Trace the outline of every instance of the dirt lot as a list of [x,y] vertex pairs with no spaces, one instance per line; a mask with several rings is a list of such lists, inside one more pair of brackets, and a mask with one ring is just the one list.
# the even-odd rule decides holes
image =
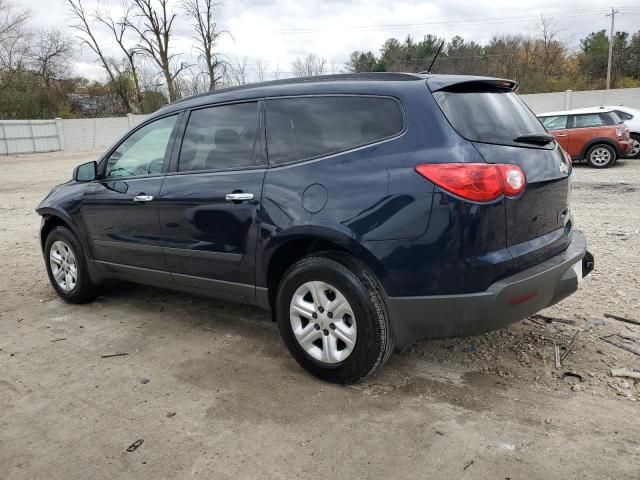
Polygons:
[[[576,225],[586,233],[597,265],[578,293],[543,314],[569,323],[532,318],[504,330],[473,338],[423,342],[392,358],[384,369],[360,385],[345,388],[321,383],[303,372],[287,353],[266,313],[256,309],[132,284],[112,285],[94,304],[73,307],[60,301],[48,284],[38,242],[39,218],[33,208],[49,189],[69,177],[73,166],[96,156],[87,154],[0,158],[0,388],[0,479],[204,478],[227,479],[283,478],[413,478],[549,479],[554,478],[635,479],[640,478],[640,382],[608,376],[611,367],[640,368],[640,357],[600,340],[602,336],[617,333],[630,338],[627,343],[640,351],[640,327],[606,318],[605,313],[640,320],[640,162],[624,161],[605,171],[576,167],[572,203]],[[554,344],[566,348],[576,331],[581,333],[561,369],[555,369]],[[124,450],[139,438],[145,442],[131,454]],[[121,351],[128,356],[100,358]]]

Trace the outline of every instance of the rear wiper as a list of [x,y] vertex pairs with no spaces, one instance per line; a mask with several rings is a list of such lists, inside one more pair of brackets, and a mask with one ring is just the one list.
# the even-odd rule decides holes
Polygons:
[[549,134],[525,134],[518,137],[514,139],[515,142],[545,145],[553,141],[554,137]]

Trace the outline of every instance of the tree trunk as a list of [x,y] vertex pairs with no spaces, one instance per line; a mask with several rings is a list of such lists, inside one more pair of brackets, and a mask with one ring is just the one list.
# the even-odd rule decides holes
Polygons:
[[169,98],[170,102],[177,100],[176,95],[173,79],[173,78],[169,69],[167,65],[166,67],[163,67],[163,71],[167,85],[168,92],[169,94]]

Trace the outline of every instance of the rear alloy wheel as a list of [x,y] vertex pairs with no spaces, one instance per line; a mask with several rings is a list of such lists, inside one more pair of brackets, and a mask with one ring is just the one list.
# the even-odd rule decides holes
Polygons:
[[639,134],[633,133],[635,134],[631,134],[631,148],[628,154],[627,153],[627,158],[634,159],[640,158],[640,134]]
[[300,286],[293,295],[290,304],[290,321],[293,332],[300,346],[310,357],[327,364],[335,364],[346,360],[351,354],[356,344],[357,334],[356,319],[351,306],[342,293],[330,284],[318,281],[309,281]]
[[610,146],[606,144],[596,144],[587,151],[586,158],[590,165],[595,168],[606,168],[614,164],[617,158],[615,150]]
[[323,252],[304,258],[288,269],[285,273],[278,289],[276,301],[276,315],[282,337],[291,354],[302,367],[317,377],[330,382],[342,384],[354,383],[370,374],[387,360],[393,349],[393,341],[386,309],[381,290],[373,275],[355,258],[339,252]]

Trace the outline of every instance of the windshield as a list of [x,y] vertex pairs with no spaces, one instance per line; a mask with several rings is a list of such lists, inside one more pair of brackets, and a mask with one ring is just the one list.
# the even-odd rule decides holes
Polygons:
[[[457,132],[468,140],[487,143],[533,147],[530,143],[515,141],[516,138],[528,135],[546,135],[546,130],[535,116],[513,91],[502,89],[485,87],[481,89],[457,91],[437,91],[433,93],[438,104],[445,115]],[[546,148],[554,148],[551,142]]]

